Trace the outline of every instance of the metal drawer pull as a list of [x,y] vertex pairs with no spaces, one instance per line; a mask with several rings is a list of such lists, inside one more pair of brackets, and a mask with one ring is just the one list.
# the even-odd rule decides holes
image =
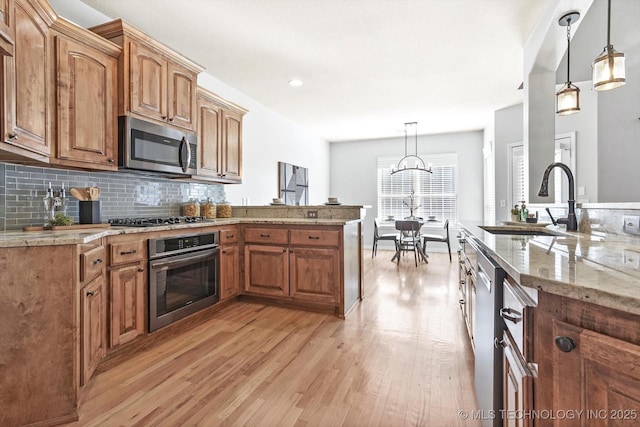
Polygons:
[[95,292],[94,294],[94,291],[88,291],[86,294],[86,296],[94,296]]
[[519,312],[511,308],[507,307],[500,309],[500,315],[503,319],[508,320],[514,323],[518,323],[518,322],[522,321],[522,313]]
[[318,240],[321,238],[317,236],[308,236],[308,239],[314,240]]
[[555,341],[556,345],[561,351],[566,352],[570,352],[577,347],[575,341],[570,337],[564,336],[560,336],[555,338]]
[[234,234],[230,234],[226,235],[226,238],[229,239],[234,238]]
[[140,267],[136,270],[139,272],[144,272],[144,268]]
[[263,238],[268,238],[271,236],[268,234],[260,234],[260,237]]
[[94,260],[92,264],[95,265],[101,264],[103,262],[102,260],[98,258],[99,259]]
[[137,252],[137,250],[132,250],[130,251],[120,252],[120,255],[125,255],[136,254]]

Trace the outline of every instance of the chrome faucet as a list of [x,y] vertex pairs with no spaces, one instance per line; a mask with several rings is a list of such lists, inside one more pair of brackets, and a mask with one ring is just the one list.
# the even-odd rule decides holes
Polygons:
[[551,170],[556,167],[561,168],[566,174],[568,178],[569,191],[568,202],[568,214],[567,218],[559,218],[553,223],[566,224],[566,231],[577,231],[577,220],[575,212],[575,202],[574,179],[573,175],[570,169],[566,164],[560,162],[556,162],[549,165],[544,172],[538,195],[542,197],[548,197],[548,181]]

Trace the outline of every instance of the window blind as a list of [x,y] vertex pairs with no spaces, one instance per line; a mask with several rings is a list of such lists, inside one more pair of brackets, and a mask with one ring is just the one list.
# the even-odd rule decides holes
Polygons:
[[414,205],[418,207],[414,211],[414,215],[425,218],[432,215],[442,220],[448,219],[453,222],[457,221],[457,154],[430,155],[420,155],[420,157],[427,160],[432,166],[433,174],[417,171],[406,171],[391,175],[392,168],[396,166],[400,158],[378,158],[378,216],[383,217],[391,215],[401,218],[409,216],[410,211],[407,205],[410,201],[409,197],[413,190],[414,196]]

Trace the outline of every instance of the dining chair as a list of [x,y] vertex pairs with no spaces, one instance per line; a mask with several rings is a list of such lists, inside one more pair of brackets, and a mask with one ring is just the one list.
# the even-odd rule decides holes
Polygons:
[[414,257],[416,268],[418,264],[418,258],[423,259],[427,261],[423,254],[420,237],[420,229],[422,225],[422,222],[413,220],[399,220],[395,222],[396,229],[400,231],[400,236],[396,253],[392,259],[392,261],[397,258],[399,264],[402,253],[410,251],[414,252]]
[[374,217],[374,235],[373,239],[372,258],[377,255],[377,249],[378,241],[381,240],[393,241],[396,248],[396,253],[398,246],[398,233],[391,233],[379,234],[379,229],[378,220]]
[[423,248],[426,256],[426,248],[427,242],[441,242],[447,244],[449,254],[450,262],[452,262],[452,258],[450,245],[449,234],[449,220],[445,220],[444,227],[445,232],[444,235],[436,234],[421,234],[423,244]]

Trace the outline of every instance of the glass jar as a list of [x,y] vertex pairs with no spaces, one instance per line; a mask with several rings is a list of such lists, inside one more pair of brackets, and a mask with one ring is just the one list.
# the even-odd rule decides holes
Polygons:
[[204,218],[209,219],[215,219],[217,216],[217,208],[215,203],[209,198],[207,200],[202,202],[200,206],[200,213]]
[[200,205],[197,200],[193,199],[190,199],[190,200],[182,204],[181,208],[182,214],[182,216],[191,217],[196,217],[200,216]]
[[232,212],[231,205],[226,201],[222,201],[217,204],[217,218],[231,218],[232,216]]

